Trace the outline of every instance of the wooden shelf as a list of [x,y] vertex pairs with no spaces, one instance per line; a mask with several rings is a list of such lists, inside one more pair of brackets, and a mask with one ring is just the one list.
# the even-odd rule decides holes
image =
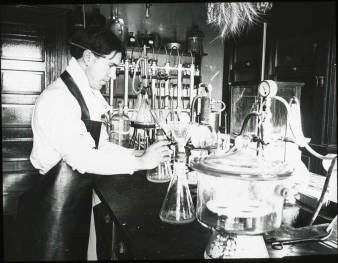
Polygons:
[[[142,53],[141,48],[139,47],[134,47],[128,46],[126,49],[127,52],[132,52],[133,50],[133,55],[135,54]],[[169,57],[170,51],[171,50],[167,50],[167,54],[164,49],[165,48],[162,48],[158,49],[154,49],[154,54],[157,55],[168,55]],[[179,52],[180,56],[187,57],[191,57],[191,55],[189,52],[185,51],[182,52],[180,49]],[[147,53],[151,55],[152,54],[153,54],[152,48],[148,47],[150,48],[147,48]],[[171,54],[171,56],[177,56],[177,52],[176,51],[172,51]],[[209,54],[205,53],[200,54],[203,56],[207,56]],[[197,56],[193,54],[194,59]]]
[[[113,98],[124,98],[124,95],[120,95],[118,94],[116,95],[114,94]],[[137,95],[128,95],[128,99],[136,99],[137,97]],[[181,96],[181,99],[190,99],[190,96]],[[167,96],[158,96],[159,95],[155,96],[157,98],[162,97],[160,98],[164,98]],[[174,96],[170,98],[177,99],[177,96]],[[109,95],[102,95],[105,97],[109,97]],[[150,97],[149,98],[150,100]]]
[[[122,94],[115,94],[114,93],[113,98],[124,98],[124,95]],[[131,94],[130,95],[129,93],[128,98],[133,98],[133,99],[137,98],[137,95]],[[106,97],[109,97],[109,95],[106,95]]]
[[258,79],[251,79],[253,80],[241,81],[230,81],[231,84],[228,85],[232,87],[237,86],[257,86],[261,81]]

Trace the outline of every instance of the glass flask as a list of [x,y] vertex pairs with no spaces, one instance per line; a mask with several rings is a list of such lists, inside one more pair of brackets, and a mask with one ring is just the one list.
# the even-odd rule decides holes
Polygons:
[[[169,161],[167,161],[160,163],[155,169],[149,170],[147,171],[147,175],[146,177],[148,181],[156,183],[163,183],[168,182],[171,180],[172,176],[172,172]],[[159,141],[166,140],[166,137],[162,129],[157,129],[156,133],[156,137],[155,141]]]
[[195,149],[216,149],[217,147],[217,138],[218,140],[217,134],[213,128],[210,124],[203,124],[191,123],[189,126],[188,131],[190,142]]
[[148,96],[146,89],[144,89],[138,94],[137,101],[137,105],[135,109],[131,119],[132,119],[131,126],[133,129],[133,133],[131,137],[130,143],[130,147],[132,147],[135,149],[146,149],[149,145],[153,143],[155,138],[155,121],[152,115],[151,110],[151,102]]
[[142,94],[141,92],[138,96],[137,105],[135,109],[134,113],[132,117],[132,121],[136,124],[149,125],[154,125],[155,123],[154,119],[151,113],[151,102],[146,91]]
[[119,102],[118,107],[118,113],[112,115],[110,119],[110,124],[109,141],[125,147],[129,147],[129,140],[130,122],[129,118],[123,111],[123,104]]
[[169,184],[167,192],[161,208],[159,216],[162,221],[171,224],[184,224],[193,222],[195,218],[195,210],[187,180],[186,171],[187,173],[187,168],[185,162],[185,153],[178,153],[177,159],[174,163],[174,167],[173,176]]

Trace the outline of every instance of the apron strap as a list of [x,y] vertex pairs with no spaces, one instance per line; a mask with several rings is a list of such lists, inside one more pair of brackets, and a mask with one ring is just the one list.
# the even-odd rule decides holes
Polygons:
[[60,76],[64,83],[65,83],[69,90],[76,99],[78,102],[81,108],[81,119],[84,120],[89,120],[90,118],[89,111],[82,95],[77,85],[74,81],[70,74],[66,71],[64,71]]
[[103,123],[99,121],[87,120],[83,120],[83,122],[84,122],[88,132],[90,133],[93,138],[95,142],[95,148],[97,149],[98,147],[101,130],[102,124]]
[[97,149],[99,141],[102,123],[103,122],[90,120],[90,117],[88,108],[82,95],[77,85],[74,81],[70,74],[66,71],[64,71],[60,76],[64,83],[65,83],[69,90],[79,103],[81,110],[81,119],[84,123],[86,127],[88,132],[90,133],[93,138],[95,142],[95,148]]

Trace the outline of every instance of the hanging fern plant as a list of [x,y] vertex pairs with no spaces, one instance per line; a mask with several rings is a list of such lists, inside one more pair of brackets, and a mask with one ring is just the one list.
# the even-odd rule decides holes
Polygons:
[[260,17],[268,10],[272,8],[272,3],[266,2],[257,2],[259,3],[251,2],[221,2],[217,3],[207,3],[207,23],[219,29],[219,33],[220,37],[225,38],[232,36],[236,36],[240,34],[245,28],[259,22]]

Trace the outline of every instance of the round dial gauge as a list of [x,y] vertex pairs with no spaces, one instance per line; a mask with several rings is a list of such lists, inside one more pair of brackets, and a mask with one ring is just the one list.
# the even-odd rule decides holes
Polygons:
[[277,92],[277,85],[275,81],[269,80],[265,80],[261,82],[258,87],[258,91],[259,95],[263,96],[264,97],[271,96],[275,96]]
[[270,87],[268,83],[266,82],[261,82],[258,88],[259,95],[264,96],[262,97],[267,97],[270,93]]

